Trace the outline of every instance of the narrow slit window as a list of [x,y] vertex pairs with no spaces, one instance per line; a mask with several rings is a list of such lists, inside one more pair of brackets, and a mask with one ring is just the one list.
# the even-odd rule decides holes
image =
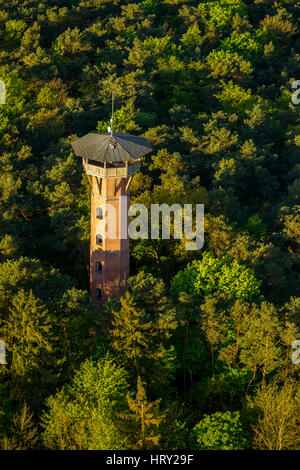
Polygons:
[[103,211],[101,207],[97,207],[97,218],[99,219],[103,219]]
[[101,247],[102,247],[102,237],[101,235],[97,235],[96,238],[96,244]]
[[97,288],[96,291],[96,296],[98,300],[99,298],[99,301],[102,297],[102,292],[100,288]]
[[101,272],[102,270],[102,263],[99,261],[97,261],[96,264],[96,270],[97,272]]

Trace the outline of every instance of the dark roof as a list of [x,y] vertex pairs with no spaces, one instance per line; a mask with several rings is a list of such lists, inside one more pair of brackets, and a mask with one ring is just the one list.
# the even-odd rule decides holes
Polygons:
[[[115,162],[135,160],[152,151],[152,148],[147,139],[141,137],[115,132],[112,137],[110,133],[101,134],[99,133],[89,133],[72,143],[73,150],[77,156],[100,162]],[[111,145],[115,140],[116,146]]]

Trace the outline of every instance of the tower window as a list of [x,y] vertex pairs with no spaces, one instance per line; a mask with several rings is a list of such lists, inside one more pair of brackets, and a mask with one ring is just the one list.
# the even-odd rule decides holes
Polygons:
[[101,207],[97,207],[97,217],[98,219],[102,219],[103,217],[103,211]]
[[96,264],[96,270],[97,272],[101,272],[102,270],[102,263],[99,261],[97,261]]
[[96,235],[96,244],[101,247],[102,247],[102,236],[100,235]]
[[100,288],[97,288],[96,291],[96,296],[98,300],[99,298],[99,301],[102,297],[102,292]]

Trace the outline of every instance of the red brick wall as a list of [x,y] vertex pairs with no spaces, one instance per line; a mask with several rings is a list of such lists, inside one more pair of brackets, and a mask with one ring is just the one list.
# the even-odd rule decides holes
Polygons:
[[[91,238],[90,261],[90,295],[93,303],[101,305],[104,300],[110,296],[118,298],[126,291],[129,274],[129,238],[122,240],[120,232],[119,219],[121,208],[119,197],[126,195],[126,188],[127,180],[124,178],[103,178],[101,183],[100,178],[92,177],[91,212]],[[115,238],[102,238],[102,247],[99,247],[96,242],[96,235],[103,233],[103,230],[107,230],[103,221],[99,223],[99,219],[97,219],[97,207],[101,207],[105,216],[105,204],[109,203],[115,210],[116,222]],[[96,267],[96,262],[101,262],[102,267],[101,272],[97,272]],[[96,296],[97,288],[101,290],[102,295],[100,300]],[[127,200],[127,212],[129,207],[129,194]],[[122,217],[126,217],[124,213]]]

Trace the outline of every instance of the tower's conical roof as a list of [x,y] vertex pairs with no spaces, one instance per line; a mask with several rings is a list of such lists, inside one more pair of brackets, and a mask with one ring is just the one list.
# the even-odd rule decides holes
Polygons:
[[77,156],[100,162],[115,162],[135,160],[152,151],[152,148],[147,139],[133,135],[115,132],[112,136],[110,133],[89,133],[72,143],[73,150]]

